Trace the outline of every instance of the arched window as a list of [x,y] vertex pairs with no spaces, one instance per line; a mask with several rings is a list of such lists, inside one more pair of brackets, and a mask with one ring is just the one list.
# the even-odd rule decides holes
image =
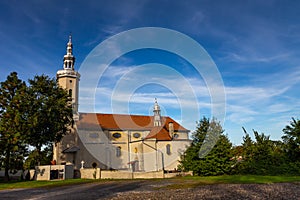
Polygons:
[[116,149],[116,157],[120,157],[121,155],[121,147],[119,145]]
[[69,95],[72,96],[72,89],[69,89]]
[[171,155],[171,146],[172,145],[168,144],[166,146],[166,151],[167,155]]

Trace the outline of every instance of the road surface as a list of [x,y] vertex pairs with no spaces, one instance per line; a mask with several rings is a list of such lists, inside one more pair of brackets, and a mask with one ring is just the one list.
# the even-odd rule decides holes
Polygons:
[[300,183],[285,183],[263,184],[224,184],[204,185],[186,181],[184,182],[179,182],[178,180],[168,179],[162,180],[137,180],[115,181],[110,181],[91,183],[76,185],[51,188],[25,189],[0,190],[0,199],[27,200],[64,200],[99,199],[120,200],[135,199],[155,199],[159,200],[170,199],[182,199],[186,200],[191,199],[262,199],[286,199],[290,200],[295,199],[300,199]]

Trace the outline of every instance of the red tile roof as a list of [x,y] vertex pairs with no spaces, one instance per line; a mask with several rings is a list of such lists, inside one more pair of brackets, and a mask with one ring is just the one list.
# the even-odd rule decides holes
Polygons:
[[187,132],[189,131],[174,120],[169,117],[162,117],[162,127],[154,127],[153,116],[136,115],[114,114],[89,113],[80,113],[80,117],[78,122],[76,123],[79,129],[93,130],[97,129],[108,130],[132,130],[141,131],[146,130],[150,131],[149,135],[145,138],[154,138],[158,140],[170,140],[171,138],[169,134],[169,123],[172,122],[175,132],[180,131]]
[[145,139],[149,139],[152,138],[158,140],[172,140],[171,136],[170,135],[168,130],[166,130],[166,128],[162,126],[158,127],[153,127],[150,132],[146,137]]

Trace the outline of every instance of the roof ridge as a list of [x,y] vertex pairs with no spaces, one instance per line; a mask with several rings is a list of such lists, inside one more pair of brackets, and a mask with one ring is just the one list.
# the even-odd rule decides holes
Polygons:
[[[79,114],[88,114],[103,115],[113,115],[128,116],[140,116],[149,117],[153,117],[153,115],[148,115],[136,114],[132,114],[116,113],[97,113],[83,112],[79,112]],[[160,116],[164,118],[168,118],[172,119],[170,116]]]
[[[89,128],[100,126],[105,129],[123,129],[134,130],[132,129],[141,130],[148,130],[150,129],[155,125],[153,124],[154,116],[145,115],[123,114],[96,113],[85,113],[81,112],[79,116],[79,119],[78,124],[82,127],[89,127]],[[161,120],[162,120],[162,124],[165,129],[168,130],[169,126],[168,124],[171,122],[174,124],[174,130],[177,131],[189,131],[176,121],[170,117],[168,116],[163,116]]]

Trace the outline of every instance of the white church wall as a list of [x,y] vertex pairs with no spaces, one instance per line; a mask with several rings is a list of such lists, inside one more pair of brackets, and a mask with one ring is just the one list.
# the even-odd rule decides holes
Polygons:
[[147,140],[143,142],[144,156],[144,171],[155,171],[162,170],[162,159],[159,153],[155,150],[156,148],[156,141],[154,140]]

